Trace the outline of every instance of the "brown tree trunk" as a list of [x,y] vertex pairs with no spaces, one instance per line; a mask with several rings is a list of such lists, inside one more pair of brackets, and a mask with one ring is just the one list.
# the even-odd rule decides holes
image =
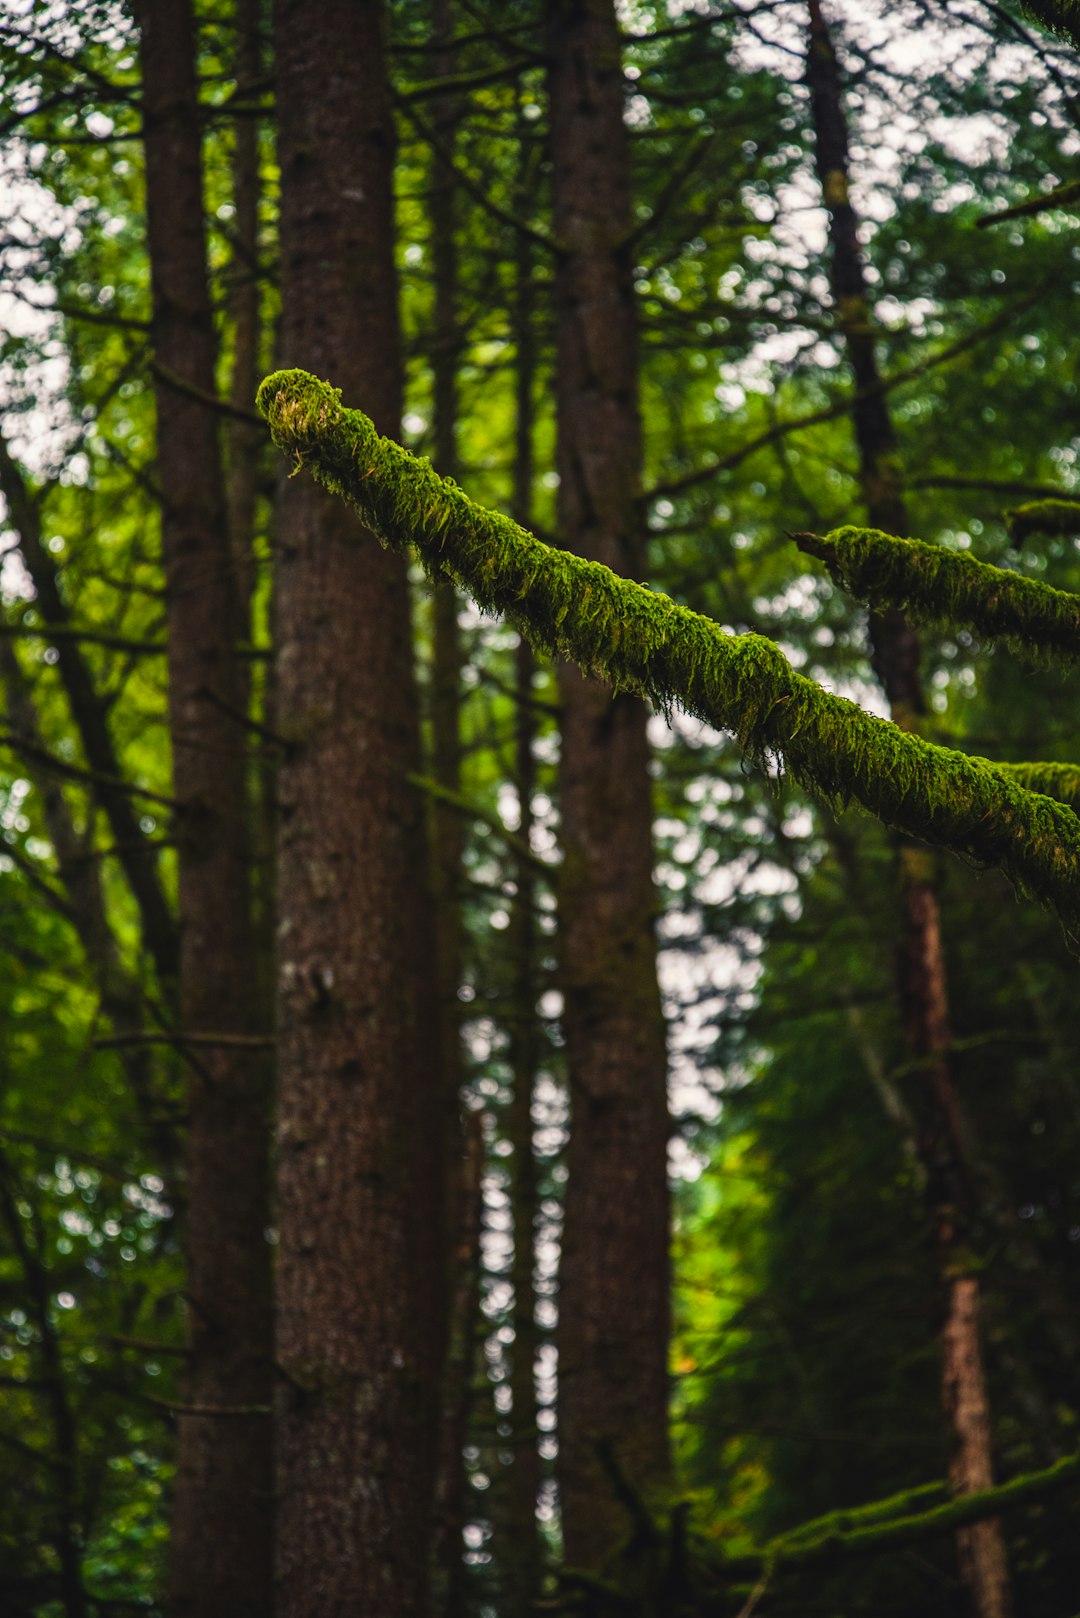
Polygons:
[[[448,1254],[446,1348],[443,1380],[433,1568],[436,1585],[435,1609],[446,1618],[458,1618],[465,1605],[463,1542],[468,1490],[464,1450],[468,1434],[480,1297],[484,1146],[480,1115],[462,1118],[463,1057],[459,991],[463,974],[464,934],[461,900],[463,821],[457,806],[436,798],[431,801],[432,854],[444,1116],[447,1227],[454,1236]],[[434,98],[431,114],[439,142],[430,159],[429,218],[434,301],[430,345],[433,392],[434,465],[442,475],[458,478],[459,284],[457,238],[457,182],[452,162],[461,107],[459,98],[451,94]],[[461,797],[461,679],[463,659],[457,589],[447,580],[434,588],[430,677],[431,776],[455,800]],[[453,0],[431,0],[434,77],[450,77],[455,69]]]
[[[264,1618],[272,1600],[271,1293],[267,1228],[268,1063],[259,1043],[250,888],[243,685],[237,652],[239,619],[229,538],[217,414],[203,401],[215,392],[215,339],[208,288],[194,22],[190,0],[157,0],[139,7],[149,250],[153,288],[152,332],[167,608],[169,711],[177,816],[180,930],[180,1016],[182,1033],[202,1036],[189,1058],[190,1082],[186,1229],[189,1356],[184,1399],[200,1412],[179,1417],[168,1609],[173,1618]],[[226,1047],[207,1042],[218,1033],[232,1042]]]
[[[572,1566],[596,1566],[625,1535],[626,1521],[600,1458],[606,1447],[635,1486],[649,1488],[668,1474],[667,1353],[669,1318],[666,1051],[656,971],[647,713],[639,699],[613,694],[563,664],[559,676],[563,712],[560,786],[564,859],[560,889],[561,966],[571,1116],[559,1317],[559,1477],[566,1559]],[[637,505],[642,455],[637,386],[637,333],[630,257],[631,197],[618,28],[612,0],[548,0],[548,42],[555,229],[559,250],[556,278],[557,403],[560,541],[569,549],[637,578],[644,568],[644,543]]]
[[[535,1369],[539,1344],[536,1316],[536,1223],[539,1203],[532,1112],[538,1065],[536,879],[529,860],[518,858],[507,940],[512,962],[510,1052],[512,1091],[506,1129],[511,1148],[508,1191],[513,1221],[512,1285],[514,1338],[511,1356],[512,1463],[506,1487],[504,1525],[506,1618],[529,1618],[539,1591],[542,1563],[536,1511],[541,1480]],[[530,242],[522,232],[518,236],[514,320],[516,355],[515,445],[513,515],[524,528],[532,527],[534,398],[536,360]],[[530,645],[522,637],[515,653],[515,783],[519,805],[518,841],[531,845],[535,780],[534,748],[536,720],[532,689],[535,664]]]
[[[905,1039],[911,1054],[922,1063],[919,1141],[946,1300],[942,1340],[942,1394],[951,1440],[950,1477],[958,1493],[974,1492],[992,1484],[992,1433],[979,1331],[979,1283],[968,1248],[969,1187],[963,1159],[962,1131],[952,1069],[952,1039],[933,856],[919,844],[897,839],[901,916],[899,987]],[[810,24],[807,70],[814,122],[816,167],[829,217],[832,286],[836,312],[857,391],[853,411],[863,497],[870,525],[902,537],[909,532],[894,430],[878,372],[875,334],[855,211],[850,199],[848,142],[838,63],[819,0],[809,0]],[[873,659],[896,724],[915,731],[925,710],[918,635],[898,608],[870,614]],[[959,1530],[957,1540],[961,1574],[978,1618],[1009,1618],[1012,1609],[1004,1538],[1000,1521],[992,1520]]]
[[[401,1618],[424,1610],[437,1422],[438,1353],[442,1338],[442,1123],[433,944],[421,800],[407,779],[419,766],[419,741],[406,567],[379,547],[343,504],[304,480],[292,479],[282,489],[277,583],[278,725],[289,747],[280,778],[278,1033],[280,1067],[278,1357],[283,1383],[278,1412],[279,1618]],[[399,429],[401,380],[392,190],[395,141],[384,62],[384,7],[375,0],[276,0],[275,20],[282,249],[282,361],[332,376],[392,435]]]
[[[261,374],[260,356],[262,331],[258,230],[260,187],[259,160],[259,121],[252,108],[263,66],[260,33],[261,0],[236,0],[234,68],[237,97],[241,104],[235,118],[232,166],[234,215],[231,224],[232,257],[229,272],[228,314],[233,338],[228,398],[237,411],[252,411],[255,391]],[[259,464],[266,438],[258,423],[236,415],[226,419],[225,432],[227,455],[226,500],[239,623],[249,639],[254,582],[254,536],[257,505]],[[238,672],[243,678],[246,697],[248,666],[241,660]]]

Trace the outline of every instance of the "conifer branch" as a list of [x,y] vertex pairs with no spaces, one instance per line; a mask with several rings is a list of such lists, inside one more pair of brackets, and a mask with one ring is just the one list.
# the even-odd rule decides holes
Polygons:
[[386,545],[404,552],[413,544],[428,570],[450,573],[486,610],[510,616],[540,649],[568,657],[590,675],[649,697],[666,710],[676,704],[718,728],[733,732],[751,758],[782,759],[795,778],[835,804],[853,800],[909,835],[952,849],[984,865],[1000,866],[1019,887],[1053,906],[1067,923],[1080,923],[1080,823],[1072,810],[1051,798],[1028,792],[989,761],[939,747],[861,709],[794,671],[773,642],[759,635],[733,635],[703,616],[596,564],[547,546],[507,517],[474,504],[461,489],[388,439],[381,438],[366,415],[343,407],[338,391],[300,370],[277,372],[262,383],[257,402],[278,445],[330,489],[349,501]]
[[875,607],[897,607],[919,620],[971,626],[987,638],[1001,639],[1021,649],[1073,658],[1080,655],[1080,595],[1055,589],[1040,581],[979,561],[969,555],[921,541],[894,537],[878,530],[844,526],[823,537],[808,532],[791,535],[801,551],[824,561],[835,581],[851,595]]

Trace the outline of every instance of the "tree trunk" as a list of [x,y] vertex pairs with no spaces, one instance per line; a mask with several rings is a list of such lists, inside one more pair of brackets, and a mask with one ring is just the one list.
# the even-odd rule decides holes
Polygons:
[[[456,1618],[464,1609],[465,1595],[462,1533],[467,1509],[467,1475],[463,1451],[468,1433],[480,1297],[484,1145],[480,1116],[462,1117],[463,1057],[459,991],[463,975],[464,933],[461,899],[463,824],[459,808],[434,798],[430,805],[444,1120],[445,1188],[448,1229],[453,1238],[448,1251],[446,1353],[443,1374],[439,1467],[433,1565],[437,1586],[435,1608],[447,1618]],[[434,464],[442,475],[458,479],[459,277],[457,239],[457,183],[452,160],[461,108],[460,99],[452,94],[433,98],[432,115],[440,149],[431,153],[429,203],[431,263],[434,289],[430,350],[433,390]],[[431,774],[440,787],[459,800],[461,793],[461,680],[463,657],[459,624],[459,594],[452,582],[440,581],[434,587],[430,679]],[[453,0],[431,0],[434,77],[451,77],[455,69]]]
[[[424,1610],[434,1467],[439,1349],[442,1339],[442,1127],[434,953],[420,797],[407,779],[419,766],[419,740],[406,569],[400,559],[384,552],[341,503],[295,478],[282,488],[277,586],[278,724],[289,749],[280,776],[278,1031],[280,1069],[278,1359],[283,1379],[278,1420],[279,1618],[401,1618]],[[395,138],[384,64],[384,8],[374,0],[276,0],[275,13],[282,248],[283,358],[338,377],[390,434],[399,429],[401,380],[392,190]]]
[[[992,1434],[979,1332],[979,1280],[972,1266],[965,1226],[971,1202],[962,1152],[962,1132],[952,1069],[952,1041],[933,855],[916,842],[897,839],[901,918],[899,985],[905,1039],[910,1053],[923,1064],[919,1076],[923,1090],[918,1139],[946,1299],[942,1341],[942,1394],[951,1440],[950,1477],[958,1493],[969,1493],[992,1484]],[[819,1],[809,0],[810,28],[807,68],[815,131],[817,171],[829,217],[834,303],[856,389],[853,411],[863,497],[870,525],[903,538],[910,530],[901,484],[896,440],[886,397],[880,390],[874,331],[855,210],[850,200],[848,142],[837,59]],[[898,608],[870,614],[872,657],[896,724],[915,731],[925,710],[918,635]],[[957,1540],[961,1574],[978,1618],[1009,1618],[1011,1603],[1005,1544],[1000,1521],[994,1520],[959,1530]]]
[[[512,1463],[506,1489],[504,1525],[506,1618],[531,1618],[543,1570],[536,1512],[541,1481],[535,1368],[539,1344],[536,1316],[536,1223],[539,1203],[532,1111],[538,1064],[536,881],[530,862],[521,856],[516,862],[508,941],[512,964],[510,1050],[512,1093],[506,1131],[511,1147],[508,1190],[513,1222],[512,1286],[514,1338],[511,1357]],[[514,325],[516,352],[513,516],[526,528],[532,520],[534,401],[536,357],[530,241],[523,233],[518,233]],[[534,748],[536,721],[532,690],[535,662],[531,648],[522,636],[515,654],[515,783],[519,805],[518,841],[531,846],[535,781]]]
[[[572,1566],[596,1566],[625,1535],[626,1519],[600,1459],[605,1447],[635,1486],[649,1488],[668,1474],[667,1351],[669,1320],[666,1057],[653,932],[657,902],[652,877],[651,800],[645,706],[633,696],[617,696],[562,664],[558,678],[563,709],[560,781],[564,859],[559,896],[562,988],[571,1116],[559,1317],[559,1477],[566,1559]],[[556,278],[557,403],[560,543],[635,578],[642,574],[645,546],[637,507],[642,455],[637,386],[637,333],[630,255],[631,198],[618,29],[611,0],[548,0],[548,39],[555,230],[560,247]]]
[[[166,586],[170,725],[177,810],[181,1033],[203,1036],[196,1052],[189,1052],[190,1085],[186,1238],[190,1352],[184,1397],[200,1414],[179,1417],[168,1609],[173,1618],[264,1618],[272,1602],[271,1371],[271,1287],[267,1228],[268,1066],[257,1015],[247,819],[246,746],[237,642],[239,623],[226,511],[217,414],[203,401],[215,392],[215,338],[208,289],[194,22],[190,0],[157,0],[140,8],[148,237],[153,285],[152,333]],[[228,1047],[206,1042],[217,1033],[233,1041]]]
[[[256,97],[263,62],[259,29],[262,0],[236,0],[234,70],[237,97],[243,102],[234,122],[232,165],[234,214],[231,223],[232,252],[229,273],[228,311],[233,341],[229,381],[229,400],[237,411],[251,411],[261,371],[262,330],[258,246],[258,222],[260,191],[259,158],[259,121],[251,106]],[[226,493],[229,535],[234,567],[238,617],[245,635],[250,638],[252,596],[255,582],[253,541],[257,506],[259,465],[264,443],[258,423],[235,416],[226,419],[227,476]],[[247,665],[241,660],[238,672],[243,678],[245,697],[249,683]]]

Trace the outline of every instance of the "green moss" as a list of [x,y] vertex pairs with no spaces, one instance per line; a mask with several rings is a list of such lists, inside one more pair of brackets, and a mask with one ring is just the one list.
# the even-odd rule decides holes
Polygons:
[[947,1492],[947,1485],[929,1485],[875,1502],[870,1506],[818,1519],[772,1541],[749,1555],[735,1557],[719,1562],[730,1580],[749,1577],[889,1552],[999,1514],[1003,1510],[1043,1498],[1080,1484],[1080,1451],[1042,1469],[1019,1475],[1003,1484],[961,1496],[952,1496],[926,1508],[925,1499]]
[[[845,526],[826,535],[800,534],[793,536],[801,550],[824,561],[835,580],[852,595],[872,606],[897,606],[916,619],[971,627],[986,638],[1001,639],[1022,651],[1071,657],[1080,656],[1080,596],[1055,589],[1041,582],[979,561],[970,556],[916,540],[896,538],[876,530]],[[1080,526],[1080,506],[1072,507],[1075,525]]]
[[831,693],[794,671],[774,644],[760,635],[729,635],[716,623],[599,565],[546,545],[502,515],[474,505],[460,488],[389,440],[380,437],[364,414],[344,408],[337,391],[302,371],[284,371],[265,379],[257,401],[279,446],[329,488],[348,500],[383,542],[401,552],[414,545],[428,570],[451,574],[486,610],[511,617],[542,651],[565,656],[614,687],[645,694],[666,711],[675,705],[736,736],[751,758],[782,760],[795,778],[837,806],[855,800],[888,824],[925,841],[950,848],[981,864],[999,866],[1023,889],[1055,907],[1069,925],[1080,920],[1080,823],[1073,811],[1051,797],[1033,794],[986,760],[935,746]]
[[1054,798],[1067,805],[1080,815],[1080,765],[1049,761],[1000,764],[999,768],[1025,790]]
[[1005,517],[1011,538],[1018,544],[1035,534],[1051,536],[1067,536],[1080,534],[1080,502],[1063,499],[1044,499],[1027,503],[1006,512]]

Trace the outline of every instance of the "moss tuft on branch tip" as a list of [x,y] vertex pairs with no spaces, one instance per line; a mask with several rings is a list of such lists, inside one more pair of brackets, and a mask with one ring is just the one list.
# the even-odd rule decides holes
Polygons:
[[343,406],[339,392],[301,370],[277,371],[263,382],[256,400],[279,447],[329,489],[346,499],[384,544],[404,553],[413,545],[428,571],[451,574],[484,610],[510,617],[541,651],[567,658],[617,689],[641,693],[666,711],[677,705],[719,729],[731,731],[751,758],[781,760],[796,779],[837,807],[855,800],[886,823],[927,842],[950,848],[984,866],[999,866],[1023,890],[1053,906],[1071,928],[1080,922],[1080,819],[1063,803],[1028,791],[988,761],[938,747],[828,692],[795,671],[771,641],[759,635],[730,635],[713,621],[603,567],[543,543],[508,518],[474,504],[457,485],[376,431],[368,416]]

